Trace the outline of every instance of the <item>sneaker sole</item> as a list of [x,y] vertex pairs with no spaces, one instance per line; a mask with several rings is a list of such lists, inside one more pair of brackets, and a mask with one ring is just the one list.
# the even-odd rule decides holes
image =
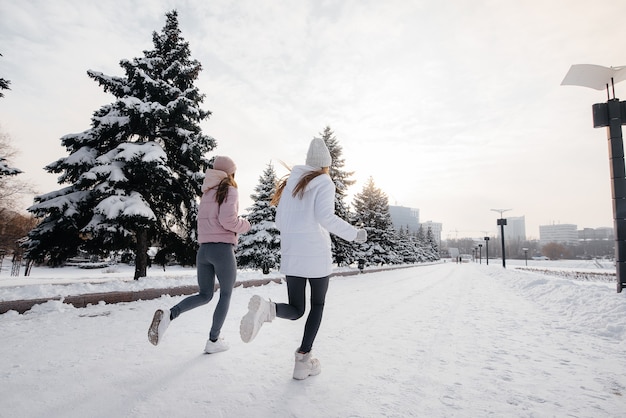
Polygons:
[[302,373],[294,373],[293,375],[293,379],[298,380],[303,380],[311,376],[315,376],[320,374],[321,372],[321,367],[317,369]]
[[213,354],[226,351],[230,348],[228,347],[224,347],[217,349],[207,349],[205,346],[205,353],[208,354]]
[[155,313],[151,324],[148,331],[148,338],[149,342],[156,346],[159,341],[158,328],[161,321],[163,317],[163,310],[158,309]]
[[321,372],[321,365],[319,361],[320,360],[314,359],[315,363],[315,367],[311,369],[307,370],[305,369],[298,372],[294,371],[293,375],[293,379],[299,380],[303,380],[311,376],[315,376],[320,374]]
[[249,302],[248,307],[249,311],[242,319],[240,325],[240,335],[243,342],[247,343],[253,340],[257,334],[261,326],[261,324],[258,319],[261,313],[260,308],[262,301],[259,295],[254,295]]

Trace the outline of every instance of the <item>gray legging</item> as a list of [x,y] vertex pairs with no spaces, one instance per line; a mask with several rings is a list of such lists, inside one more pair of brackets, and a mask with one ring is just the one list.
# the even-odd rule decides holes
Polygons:
[[215,286],[215,277],[216,275],[220,286],[220,296],[213,315],[213,321],[209,336],[212,341],[217,340],[228,312],[233,288],[235,283],[237,268],[233,245],[225,243],[202,243],[197,254],[197,277],[199,288],[199,293],[184,299],[171,309],[171,319],[175,319],[182,313],[208,303],[213,298]]
[[298,319],[304,315],[306,306],[305,296],[306,284],[308,280],[311,287],[311,308],[305,324],[304,334],[301,345],[298,351],[305,353],[310,352],[320,326],[324,309],[325,299],[329,283],[329,277],[316,278],[310,279],[294,276],[286,276],[288,291],[289,304],[276,304],[276,315],[281,318],[294,320]]

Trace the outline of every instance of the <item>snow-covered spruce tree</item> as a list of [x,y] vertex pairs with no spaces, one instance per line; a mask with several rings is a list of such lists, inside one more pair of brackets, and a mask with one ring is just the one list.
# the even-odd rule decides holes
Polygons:
[[418,262],[430,261],[430,253],[427,249],[426,239],[426,235],[422,225],[420,225],[418,230],[414,237],[414,241],[416,246],[416,250],[418,255]]
[[440,258],[438,245],[431,228],[429,227],[426,234],[426,240],[425,250],[430,261],[438,260]]
[[[342,158],[343,150],[333,132],[328,125],[321,134],[321,138],[325,141],[331,155],[332,161],[329,174],[335,185],[336,190],[335,195],[335,214],[344,220],[349,221],[351,217],[349,207],[345,202],[348,187],[356,182],[350,179],[354,172],[344,171],[345,159]],[[332,252],[335,263],[339,266],[348,265],[355,261],[354,254],[354,245],[332,234],[331,233]]]
[[[8,145],[8,137],[0,132],[1,137],[0,140],[0,178],[8,176],[14,176],[22,172],[18,169],[9,167],[6,154]],[[0,77],[0,98],[4,97],[2,90],[9,90],[10,81]]]
[[199,123],[211,114],[199,107],[205,98],[194,85],[201,69],[201,63],[191,59],[189,45],[180,34],[176,10],[166,14],[166,24],[160,33],[153,32],[154,50],[144,51],[144,57],[120,61],[125,77],[109,76],[89,70],[88,75],[102,86],[105,91],[114,95],[117,100],[94,112],[90,129],[78,134],[69,134],[60,139],[70,155],[46,166],[47,172],[60,173],[59,184],[68,184],[62,189],[36,197],[34,205],[28,209],[43,221],[30,233],[26,246],[26,256],[37,261],[48,259],[50,264],[57,265],[75,254],[79,246],[92,253],[107,253],[113,250],[134,249],[136,262],[135,279],[146,276],[148,245],[159,245],[183,264],[193,264],[197,245],[195,228],[198,199],[204,171],[210,162],[203,156],[215,147],[215,140],[201,132]]
[[247,218],[251,225],[251,229],[248,233],[240,235],[238,246],[236,252],[238,266],[244,268],[261,269],[264,274],[268,274],[270,270],[278,267],[280,260],[280,235],[275,223],[276,208],[270,204],[276,188],[277,176],[273,166],[270,162],[259,179],[259,184],[254,188],[255,193],[250,196],[253,201],[253,205],[248,210]]
[[7,160],[4,157],[0,156],[0,177],[15,175],[21,173],[21,170],[15,168],[9,167]]
[[[3,94],[2,90],[10,90],[9,86],[11,81],[0,77],[0,98],[4,97],[4,92]],[[2,55],[3,54],[0,54],[0,58]]]
[[380,189],[376,187],[372,178],[370,177],[367,182],[362,191],[354,197],[353,201],[354,213],[354,224],[365,229],[368,235],[367,243],[357,244],[357,257],[365,260],[365,265],[376,265],[401,263],[401,258],[395,251],[396,243],[395,232],[389,211],[388,198]]
[[439,259],[438,248],[430,227],[425,233],[423,226],[421,224],[415,237],[416,244],[416,248],[418,255],[418,261],[422,262],[427,261],[433,261]]
[[415,247],[416,255],[416,260],[417,262],[421,262],[428,261],[429,259],[427,252],[424,247],[420,240],[416,234],[415,234],[411,236],[411,237]]
[[397,232],[396,253],[401,257],[402,263],[414,263],[418,261],[415,241],[409,232],[408,228],[401,227]]
[[426,235],[423,228],[423,225],[420,224],[417,232],[416,237],[419,246],[424,247],[426,242]]

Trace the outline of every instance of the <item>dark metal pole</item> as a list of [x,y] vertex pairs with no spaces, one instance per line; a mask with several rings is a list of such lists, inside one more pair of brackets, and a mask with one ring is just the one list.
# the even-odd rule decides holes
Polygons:
[[502,256],[502,264],[503,268],[506,268],[505,253],[505,247],[504,230],[504,226],[507,225],[507,220],[503,218],[501,218],[497,220],[497,226],[498,224],[501,228],[501,236]]
[[620,113],[620,103],[618,99],[613,99],[608,102],[608,110],[609,124],[607,132],[607,136],[609,141],[609,156],[611,164],[611,169],[614,219],[617,291],[621,292],[622,288],[626,286],[626,177],[624,161],[624,153],[622,131],[621,127],[622,121]]
[[607,135],[609,150],[610,169],[612,185],[612,197],[614,220],[615,242],[615,254],[617,289],[619,294],[626,285],[626,175],[622,132],[621,125],[626,123],[626,102],[619,102],[619,99],[613,98],[607,102],[593,105],[594,128],[607,127]]
[[489,262],[488,245],[489,241],[489,237],[484,237],[485,242],[486,246],[486,263],[488,266]]

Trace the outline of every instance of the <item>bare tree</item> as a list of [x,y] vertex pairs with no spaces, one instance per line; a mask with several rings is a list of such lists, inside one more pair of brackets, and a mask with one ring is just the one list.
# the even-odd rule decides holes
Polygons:
[[569,258],[569,252],[566,246],[562,244],[554,242],[550,242],[542,247],[542,254],[552,260],[565,259]]
[[7,254],[19,250],[19,241],[26,236],[29,231],[36,226],[37,221],[33,216],[26,214],[21,214],[13,211],[3,210],[0,214],[0,250]]
[[34,194],[34,187],[29,182],[25,181],[18,176],[22,171],[11,166],[11,160],[16,156],[17,152],[12,146],[9,135],[4,132],[0,126],[0,215],[4,210],[20,211],[23,196],[30,194]]

